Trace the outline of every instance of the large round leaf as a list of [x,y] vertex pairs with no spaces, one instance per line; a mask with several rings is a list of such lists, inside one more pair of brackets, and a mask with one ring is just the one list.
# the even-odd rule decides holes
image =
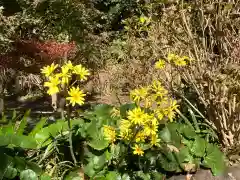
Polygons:
[[23,180],[38,180],[37,174],[32,170],[28,169],[29,170],[25,170],[20,173],[20,179]]
[[12,179],[17,176],[17,169],[13,168],[14,167],[9,166],[5,172],[4,175],[5,178]]

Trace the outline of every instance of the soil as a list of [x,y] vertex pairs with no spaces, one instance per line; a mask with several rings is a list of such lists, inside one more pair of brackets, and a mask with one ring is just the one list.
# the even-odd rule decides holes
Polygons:
[[196,172],[196,174],[193,174],[187,178],[188,177],[183,175],[175,176],[172,177],[168,179],[170,180],[240,180],[240,166],[235,166],[231,167],[228,167],[226,173],[224,175],[220,176],[213,176],[210,170],[203,170],[203,169]]

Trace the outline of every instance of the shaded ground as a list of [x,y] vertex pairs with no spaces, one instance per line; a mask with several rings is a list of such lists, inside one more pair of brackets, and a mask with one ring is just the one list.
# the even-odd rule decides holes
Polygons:
[[[27,98],[22,97],[18,98],[13,96],[9,96],[5,98],[5,111],[6,113],[11,112],[15,110],[20,113],[23,113],[30,109],[31,109],[31,116],[38,115],[55,115],[56,113],[53,109],[51,105],[51,98],[50,96],[42,95],[36,95]],[[110,104],[119,105],[122,103],[129,102],[129,98],[128,95],[120,96],[117,97],[113,95],[104,95],[94,94],[96,95],[87,96],[85,105],[81,107],[77,107],[76,109],[86,109],[93,104],[102,104],[102,103],[106,104]]]
[[220,176],[213,176],[210,170],[200,170],[195,174],[191,175],[193,176],[186,177],[185,175],[175,176],[170,178],[169,180],[240,180],[240,166],[236,166],[232,167],[229,167],[226,171],[224,175]]

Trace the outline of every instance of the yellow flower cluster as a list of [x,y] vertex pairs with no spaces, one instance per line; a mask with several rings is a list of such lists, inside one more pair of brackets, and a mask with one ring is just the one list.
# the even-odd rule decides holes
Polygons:
[[67,99],[74,107],[76,103],[80,105],[84,104],[84,98],[85,94],[84,93],[79,87],[74,87],[73,85],[75,84],[68,84],[71,82],[73,75],[78,76],[77,80],[82,81],[86,80],[87,78],[90,74],[88,70],[84,67],[82,65],[78,65],[74,66],[71,62],[72,61],[68,61],[59,69],[57,63],[56,66],[53,62],[50,66],[43,67],[41,70],[42,74],[44,74],[47,79],[48,77],[48,81],[44,83],[44,86],[49,88],[48,89],[47,93],[50,95],[56,94],[56,93],[60,92],[62,87],[66,87],[69,88],[68,93],[69,97],[66,97],[66,101]]
[[130,110],[127,114],[127,119],[122,120],[119,129],[120,127],[120,139],[130,141],[136,143],[143,143],[147,142],[151,144],[151,146],[159,146],[159,141],[160,141],[157,134],[159,122],[157,118],[153,114],[145,112],[144,109],[140,108],[141,107],[137,107],[132,110]]
[[[168,62],[171,63],[172,63],[177,66],[185,66],[192,61],[189,57],[185,56],[183,56],[181,57],[175,54],[171,53],[169,53],[167,59]],[[155,68],[157,69],[161,69],[165,68],[166,63],[165,60],[161,59],[159,59],[155,64]]]
[[142,156],[144,153],[142,146],[144,144],[150,144],[150,146],[159,146],[160,140],[158,136],[158,129],[160,121],[164,119],[167,120],[173,121],[178,107],[177,102],[173,100],[168,97],[168,91],[162,86],[161,82],[157,81],[153,81],[153,83],[149,86],[133,90],[130,95],[132,100],[134,101],[137,106],[133,109],[127,112],[127,117],[121,120],[119,127],[119,134],[116,134],[115,129],[113,132],[113,127],[106,127],[104,132],[106,139],[110,139],[112,142],[117,138],[121,140],[127,141],[134,144],[133,149],[133,153]]
[[110,126],[106,126],[106,124],[103,128],[104,134],[106,139],[110,141],[112,143],[114,143],[116,140],[116,133],[115,128],[114,128]]
[[189,57],[185,56],[179,57],[181,56],[179,56],[175,54],[172,53],[168,54],[168,58],[167,56],[168,61],[173,63],[177,66],[186,66],[187,64],[187,63],[191,62],[191,59]]

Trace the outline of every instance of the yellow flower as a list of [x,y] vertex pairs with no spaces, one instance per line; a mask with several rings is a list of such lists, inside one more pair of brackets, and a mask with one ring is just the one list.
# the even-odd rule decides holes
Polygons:
[[123,120],[125,119],[121,120],[120,125],[119,129],[120,127],[120,137],[123,139],[129,139],[132,134],[132,132],[130,128],[131,126],[131,122],[128,120]]
[[154,117],[154,116],[153,114],[153,119],[151,120],[151,124],[154,126],[158,126],[159,124],[158,120]]
[[152,107],[152,106],[154,99],[152,99],[151,95],[150,97],[146,97],[143,103],[144,103],[142,106],[141,102],[140,104],[141,108],[143,106],[145,108],[149,108]]
[[171,121],[173,121],[174,117],[175,119],[176,113],[177,108],[178,110],[179,105],[178,105],[176,100],[171,100],[171,99],[169,100],[170,102],[171,103],[167,102],[166,105],[167,103],[166,107],[162,108],[160,109],[162,109],[162,113]]
[[76,65],[73,70],[73,74],[74,73],[80,76],[80,80],[82,81],[87,79],[87,76],[91,75],[90,74],[88,70],[81,65]]
[[120,125],[120,129],[125,130],[129,129],[131,126],[131,122],[128,120],[123,120],[125,119],[121,120]]
[[126,130],[128,131],[120,131],[120,138],[124,140],[131,140],[133,135],[132,131],[130,130]]
[[69,68],[66,66],[62,66],[61,69],[61,73],[59,73],[59,76],[62,78],[61,81],[62,84],[68,84],[69,82],[69,78],[71,77],[69,73]]
[[141,16],[139,19],[140,23],[145,23],[146,21],[146,17],[145,16]]
[[157,120],[162,120],[164,118],[164,114],[163,113],[160,109],[156,109],[155,111],[154,109],[154,113],[155,113],[157,118],[159,119]]
[[58,66],[56,63],[56,66],[53,62],[50,66],[43,67],[41,70],[41,73],[45,75],[47,77],[49,77],[54,71]]
[[66,66],[69,70],[73,70],[74,68],[74,66],[73,66],[71,61],[69,61],[63,66]]
[[136,89],[132,91],[131,90],[130,96],[133,101],[138,104],[139,104],[139,103],[141,99],[145,99],[147,97],[149,89],[148,87],[141,87],[143,88]]
[[171,105],[170,107],[163,109],[163,112],[166,117],[169,117],[167,118],[171,121],[169,122],[172,122],[176,115],[176,112],[172,109]]
[[172,62],[177,66],[186,66],[188,61],[190,64],[191,60],[189,57],[185,56],[180,57],[180,56],[170,53],[170,55],[169,53],[167,58],[169,62],[170,61]]
[[169,62],[172,61],[173,61],[178,58],[180,57],[172,53],[169,53],[167,58]]
[[161,59],[159,59],[155,64],[155,68],[157,69],[161,69],[165,68],[165,61]]
[[68,74],[69,70],[69,67],[65,65],[64,64],[61,68],[61,74]]
[[180,105],[178,105],[176,100],[171,101],[173,100],[171,100],[170,104],[172,105],[170,105],[172,110],[177,110],[179,106]]
[[142,125],[144,124],[146,120],[145,115],[146,115],[144,111],[139,107],[136,107],[138,108],[134,108],[133,110],[128,111],[128,119],[129,119],[131,123],[138,125]]
[[104,135],[106,139],[113,143],[114,142],[116,141],[116,132],[114,128],[110,126],[104,125],[103,129],[104,131]]
[[176,112],[172,110],[169,110],[167,114],[166,115],[170,121],[171,123],[173,120],[176,116]]
[[146,137],[144,133],[145,132],[138,132],[136,136],[135,137],[135,141],[138,142],[144,142]]
[[144,152],[141,148],[142,147],[139,147],[136,143],[135,146],[131,149],[135,150],[133,152],[133,154],[137,154],[138,155],[143,156]]
[[146,136],[148,136],[156,134],[158,130],[158,125],[148,124],[144,126],[144,132]]
[[159,141],[160,143],[160,139],[159,139],[157,134],[155,134],[151,136],[150,141],[151,146],[158,146],[159,147],[160,146]]
[[142,121],[146,122],[143,124],[151,122],[154,117],[154,114],[152,114],[144,113],[143,118],[144,120]]
[[178,58],[173,61],[176,66],[186,66],[187,64],[184,58],[179,58],[181,57]]
[[59,77],[57,76],[50,76],[49,78],[49,82],[45,82],[44,85],[44,86],[49,88],[50,89],[46,92],[50,95],[52,95],[59,92],[59,90],[58,86],[60,83]]
[[159,98],[157,97],[163,98],[163,96],[167,95],[168,91],[163,87],[160,81],[155,81],[151,84],[153,85],[151,86],[154,93],[153,96],[155,99],[155,100]]
[[55,94],[59,92],[59,88],[57,86],[53,86],[49,88],[47,92],[50,96],[51,95]]
[[86,94],[84,94],[82,90],[79,89],[79,87],[75,88],[76,87],[72,87],[68,93],[70,97],[65,98],[71,102],[69,103],[73,105],[71,106],[75,106],[75,104],[83,105],[84,103],[84,96],[86,96]]
[[111,117],[120,117],[120,111],[116,108],[114,107],[111,111]]

